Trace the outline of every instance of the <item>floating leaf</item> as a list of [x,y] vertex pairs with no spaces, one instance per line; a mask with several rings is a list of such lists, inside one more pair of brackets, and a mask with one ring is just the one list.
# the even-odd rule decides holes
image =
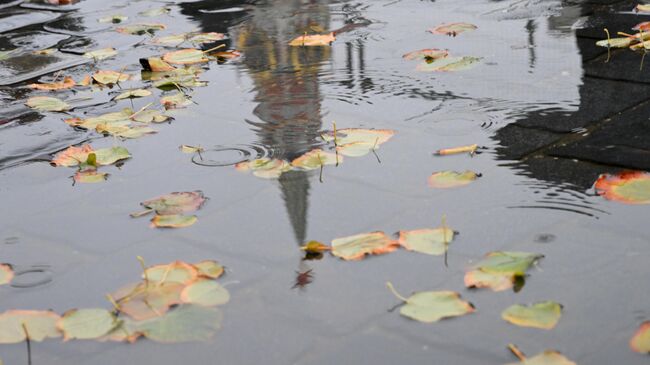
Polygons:
[[191,212],[200,209],[207,199],[206,199],[201,191],[196,191],[192,192],[175,192],[167,194],[142,202],[141,205],[150,211],[154,211],[159,215],[171,215]]
[[465,274],[465,286],[472,288],[474,287],[479,288],[488,287],[495,291],[501,291],[512,287],[517,279],[523,277],[531,265],[544,256],[536,253],[498,251],[489,253],[469,271]]
[[152,266],[146,269],[144,278],[152,283],[161,283],[165,282],[179,283],[185,285],[187,285],[195,281],[198,277],[199,273],[196,267],[187,263],[180,261],[175,261],[168,264]]
[[188,36],[188,40],[193,43],[208,43],[217,41],[222,40],[226,38],[225,34],[221,33],[213,32],[209,32],[205,33],[190,33]]
[[189,216],[181,215],[175,214],[177,215],[155,215],[151,221],[153,226],[160,228],[183,228],[188,227],[194,224],[198,219],[195,215]]
[[148,134],[153,134],[158,132],[150,127],[142,126],[131,127],[123,125],[114,124],[104,124],[96,126],[96,131],[100,133],[109,134],[113,136],[128,139],[136,139]]
[[406,303],[400,309],[400,314],[411,319],[426,323],[433,323],[445,318],[461,316],[476,311],[471,303],[462,300],[459,293],[451,291],[437,291],[417,292],[406,298],[397,293],[390,282],[387,285],[394,295]]
[[236,164],[235,167],[238,171],[252,171],[254,175],[261,178],[274,179],[279,178],[282,173],[291,170],[291,165],[287,162],[283,160],[264,158],[261,159],[256,159],[251,161],[247,161]]
[[173,109],[182,108],[189,105],[193,104],[192,100],[185,95],[185,93],[177,92],[174,94],[162,97],[160,100],[161,103],[165,109]]
[[0,61],[5,60],[10,58],[11,54],[12,54],[19,50],[18,49],[14,49],[12,50],[4,51],[0,51]]
[[650,31],[650,21],[645,21],[647,22],[643,22],[639,23],[632,28],[632,30],[640,31],[644,31],[645,32]]
[[650,353],[650,321],[646,321],[640,325],[637,331],[631,339],[629,344],[631,349],[636,352],[646,354]]
[[130,293],[126,296],[117,300],[118,305],[121,312],[126,314],[135,320],[139,321],[153,318],[164,315],[170,308],[170,307],[181,303],[180,294],[186,286],[182,284],[173,282],[163,282],[155,284],[141,283]]
[[98,183],[103,182],[107,180],[109,175],[108,173],[100,172],[93,170],[82,171],[76,172],[73,178],[76,183]]
[[136,35],[152,34],[156,31],[165,29],[167,27],[163,24],[153,23],[144,23],[140,24],[134,24],[116,28],[116,31],[122,33]]
[[536,303],[529,306],[519,305],[519,304],[511,306],[502,312],[501,317],[506,321],[519,326],[526,327],[531,327],[545,329],[551,329],[555,327],[561,317],[562,307],[560,304],[552,301],[546,301],[544,302]]
[[191,153],[189,154],[195,153],[199,153],[204,151],[203,147],[198,146],[182,145],[178,148],[184,153]]
[[367,255],[373,254],[377,255],[395,251],[399,246],[395,241],[390,239],[384,232],[371,232],[335,239],[331,243],[331,251],[333,255],[346,260],[361,260]]
[[191,284],[184,288],[181,294],[181,300],[185,303],[196,304],[206,306],[214,306],[224,304],[228,302],[230,298],[228,291],[215,281],[211,280],[207,280],[199,280]]
[[142,16],[148,17],[152,17],[159,16],[164,14],[168,14],[171,10],[170,8],[166,7],[161,7],[159,8],[155,8],[146,10],[139,13],[138,14]]
[[0,285],[2,285],[7,284],[11,282],[14,276],[14,272],[11,266],[12,265],[4,264],[0,264]]
[[355,143],[364,143],[378,146],[386,142],[392,138],[395,133],[395,130],[383,129],[371,129],[351,128],[347,128],[326,133],[320,136],[327,142],[334,142],[338,145],[343,145]]
[[415,51],[409,52],[403,55],[402,57],[407,60],[414,60],[419,59],[434,60],[447,57],[448,55],[448,50],[432,49],[422,49]]
[[638,171],[626,171],[616,174],[601,174],[595,184],[595,189],[598,194],[609,200],[630,204],[650,204],[650,173]]
[[442,228],[430,229],[423,229],[407,231],[400,231],[399,236],[398,243],[408,250],[415,251],[431,255],[442,255],[447,251],[448,245],[454,238],[454,231],[446,227],[440,227]]
[[481,176],[474,172],[468,170],[464,172],[460,173],[455,171],[445,171],[433,173],[428,179],[428,183],[430,187],[435,188],[449,188],[467,185]]
[[27,86],[34,89],[51,91],[55,90],[68,89],[74,87],[76,84],[74,80],[70,77],[65,77],[63,81],[59,82],[47,83],[38,83],[30,84]]
[[95,129],[99,125],[111,124],[125,121],[129,121],[130,116],[133,115],[133,110],[129,108],[126,108],[121,111],[108,113],[95,117],[91,117],[86,119],[74,118],[66,119],[65,122],[70,125],[74,127],[80,127],[86,129]]
[[130,75],[120,72],[113,71],[109,70],[102,70],[95,73],[92,77],[95,81],[101,84],[115,84],[120,82],[130,80]]
[[92,58],[96,60],[102,60],[107,58],[112,57],[118,54],[117,50],[114,48],[103,48],[105,49],[101,49],[84,53],[83,56],[87,58]]
[[123,92],[114,98],[116,100],[121,100],[131,98],[135,98],[144,97],[152,95],[152,92],[148,90],[144,89],[133,89],[135,90],[130,90]]
[[166,121],[170,119],[170,117],[157,110],[142,110],[133,114],[130,118],[131,119],[137,122],[144,123],[161,123]]
[[289,42],[289,46],[329,46],[336,39],[334,33],[332,32],[328,34],[318,35],[306,35],[300,36],[296,38]]
[[121,160],[122,160],[132,157],[126,148],[119,146],[95,150],[89,145],[86,144],[80,147],[75,147],[73,146],[57,154],[51,162],[52,166],[66,166],[68,167],[77,166],[87,161],[90,154],[94,154],[95,156],[96,165],[109,165]]
[[109,23],[118,24],[128,20],[128,16],[116,15],[111,15],[113,16],[108,16],[98,19],[98,22],[103,23]]
[[156,57],[151,57],[149,58],[143,58],[139,59],[140,64],[142,65],[143,69],[147,71],[158,72],[164,72],[173,71],[177,69],[164,61],[160,58]]
[[211,56],[216,57],[219,59],[224,60],[228,60],[237,58],[241,56],[241,52],[240,52],[236,50],[226,50],[228,51],[223,51],[211,53]]
[[320,253],[331,250],[332,248],[317,241],[309,241],[308,243],[303,246],[301,246],[301,250],[302,250],[308,253]]
[[59,112],[68,110],[72,107],[65,102],[57,98],[44,96],[36,96],[28,99],[26,105],[34,109],[41,111],[57,111]]
[[558,352],[553,350],[547,350],[531,358],[525,358],[521,359],[521,362],[506,364],[509,365],[577,365],[576,363],[571,361]]
[[64,341],[75,339],[96,339],[105,335],[118,325],[116,318],[112,313],[104,309],[96,308],[92,309],[74,309],[67,312],[58,320],[57,327],[64,333]]
[[184,33],[182,34],[170,35],[168,36],[158,37],[152,40],[152,43],[156,44],[173,45],[178,45],[184,42],[188,39],[189,35],[190,34]]
[[626,48],[630,46],[635,39],[632,37],[619,37],[617,38],[613,38],[602,40],[596,42],[596,45],[601,47],[618,48]]
[[96,156],[96,160],[98,165],[109,165],[114,163],[131,157],[130,153],[126,148],[119,146],[115,146],[115,147],[100,149],[94,151]]
[[141,332],[144,336],[152,340],[165,343],[191,342],[194,341],[206,341],[213,337],[214,335],[221,327],[222,315],[220,310],[216,308],[189,304],[184,304],[169,312],[166,315],[142,322],[137,325],[137,331]]
[[349,157],[359,157],[364,156],[373,151],[379,148],[379,145],[375,143],[357,142],[352,142],[354,143],[349,143],[337,146],[336,149],[337,153]]
[[475,66],[475,64],[479,62],[482,59],[478,57],[464,56],[466,57],[449,57],[436,60],[432,62],[424,62],[419,64],[416,68],[418,71],[431,72],[449,72],[463,70],[471,68]]
[[185,49],[181,50],[170,52],[163,55],[163,61],[174,64],[192,64],[199,63],[208,62],[209,60],[205,55],[203,51],[196,49]]
[[650,12],[650,4],[638,4],[634,9],[635,11],[640,12]]
[[432,34],[442,34],[452,36],[456,36],[461,33],[468,31],[472,31],[477,29],[477,26],[472,24],[466,23],[446,23],[448,24],[443,24],[429,30]]
[[342,162],[342,157],[332,153],[322,151],[321,149],[314,149],[293,160],[291,163],[292,166],[306,170],[311,170],[320,168],[325,165],[334,165],[338,164]]
[[479,145],[475,144],[464,146],[459,147],[443,149],[438,150],[435,154],[440,156],[456,154],[464,153],[468,153],[472,156],[476,151]]
[[224,271],[224,267],[217,262],[213,260],[206,260],[193,264],[193,265],[198,271],[199,276],[205,277],[213,279],[216,279],[222,275]]
[[28,336],[30,340],[39,342],[47,338],[56,338],[61,336],[61,334],[55,325],[59,319],[59,315],[51,311],[19,310],[10,310],[0,314],[0,343],[4,344],[19,343],[25,341]]

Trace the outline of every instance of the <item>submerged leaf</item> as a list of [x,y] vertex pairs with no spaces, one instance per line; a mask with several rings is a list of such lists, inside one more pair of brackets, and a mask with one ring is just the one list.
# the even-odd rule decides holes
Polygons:
[[334,33],[332,32],[328,34],[318,35],[306,35],[300,36],[296,38],[289,42],[289,46],[329,46],[336,39]]
[[480,175],[469,170],[461,173],[454,171],[444,171],[433,173],[428,179],[428,185],[433,188],[449,188],[467,185],[477,179]]
[[2,285],[7,284],[11,282],[14,276],[14,272],[11,266],[12,265],[4,264],[0,264],[0,285]]
[[169,310],[171,306],[176,305],[181,303],[180,295],[186,285],[174,282],[151,283],[151,284],[145,282],[138,285],[126,296],[117,300],[121,312],[126,314],[135,320],[145,320],[164,315]]
[[192,64],[199,63],[208,62],[209,60],[205,55],[203,51],[196,49],[185,49],[181,50],[170,52],[163,55],[163,61],[174,64]]
[[373,254],[377,255],[395,251],[399,246],[395,241],[390,239],[384,232],[371,232],[335,239],[331,243],[331,251],[333,255],[346,260],[361,260],[367,255]]
[[443,58],[448,56],[448,50],[432,49],[422,49],[415,51],[409,52],[403,55],[402,57],[407,60],[412,60],[421,59],[430,60],[432,61],[438,59]]
[[503,311],[501,315],[502,319],[513,324],[524,327],[531,327],[545,329],[551,329],[555,327],[561,317],[562,307],[560,304],[552,301],[546,301],[526,306],[517,304],[512,306]]
[[514,285],[516,279],[524,276],[531,265],[543,257],[543,255],[533,253],[497,251],[498,252],[490,252],[465,275],[465,286],[472,288],[479,288],[488,287],[495,291],[501,291],[510,288]]
[[177,92],[175,94],[164,96],[160,99],[160,103],[162,104],[165,109],[173,109],[182,108],[189,105],[193,105],[193,101],[184,94],[185,93]]
[[206,341],[213,337],[214,335],[221,327],[222,315],[220,310],[216,308],[190,304],[183,304],[163,316],[139,323],[136,328],[140,332],[146,337],[152,340],[165,343],[173,343],[199,341]]
[[196,191],[192,192],[175,192],[167,194],[142,202],[141,205],[146,208],[154,211],[159,215],[171,215],[191,212],[200,209],[207,199],[206,199],[201,191]]
[[65,102],[57,98],[44,96],[36,96],[28,99],[26,105],[34,109],[41,111],[57,111],[59,112],[68,110],[72,107]]
[[431,255],[442,255],[447,251],[449,243],[454,239],[454,231],[446,227],[440,227],[442,228],[430,229],[423,229],[408,231],[400,231],[398,243],[408,250],[415,251]]
[[177,214],[172,215],[155,215],[151,221],[153,226],[160,228],[183,228],[188,227],[194,224],[199,219],[194,215],[188,216]]
[[112,48],[106,48],[88,52],[84,53],[83,56],[87,58],[92,58],[96,60],[102,60],[117,55],[118,53],[116,49],[111,47]]
[[429,30],[432,34],[442,34],[451,36],[455,36],[463,32],[476,30],[478,27],[475,25],[467,23],[446,23],[448,24],[443,24]]
[[630,204],[650,204],[650,173],[638,171],[627,171],[616,174],[601,174],[595,184],[596,192],[600,195],[609,200]]
[[332,153],[322,151],[321,149],[314,149],[293,160],[291,163],[292,166],[306,170],[311,170],[320,168],[325,165],[334,165],[338,164],[342,162],[342,157]]
[[461,299],[460,294],[452,291],[437,291],[417,292],[407,298],[403,297],[396,292],[391,284],[387,283],[388,287],[397,297],[406,303],[400,309],[400,314],[411,319],[426,323],[433,323],[445,318],[461,316],[476,311],[472,304]]
[[483,58],[468,56],[463,57],[449,57],[436,60],[432,62],[424,62],[419,64],[416,68],[418,71],[431,72],[447,72],[463,70],[471,68]]
[[650,353],[650,321],[646,321],[640,325],[637,331],[631,339],[629,344],[631,349],[636,352],[646,354]]
[[55,325],[59,319],[59,315],[51,311],[21,310],[10,310],[0,314],[0,343],[4,344],[19,343],[25,341],[28,336],[30,340],[39,342],[47,338],[56,338],[61,336],[61,334]]
[[184,288],[181,294],[181,300],[185,303],[196,304],[206,306],[214,306],[224,304],[228,302],[230,298],[228,291],[215,281],[203,279],[205,280],[199,280],[191,284]]
[[134,24],[116,28],[116,31],[121,33],[128,34],[137,35],[152,34],[156,31],[163,30],[167,27],[163,24],[153,23],[143,23],[141,24]]
[[57,327],[64,333],[64,341],[75,339],[96,339],[105,335],[118,325],[116,318],[112,313],[104,309],[97,308],[93,309],[74,309],[67,312],[58,320]]
[[36,83],[28,85],[28,87],[39,90],[46,90],[51,91],[55,90],[68,89],[74,87],[77,83],[70,77],[65,77],[63,81],[59,82],[47,83]]

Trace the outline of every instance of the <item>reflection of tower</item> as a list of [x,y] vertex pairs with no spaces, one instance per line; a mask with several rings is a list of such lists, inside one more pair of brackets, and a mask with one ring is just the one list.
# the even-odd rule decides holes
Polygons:
[[[257,7],[250,13],[250,17],[239,30],[236,39],[236,47],[245,54],[243,64],[255,84],[257,106],[253,111],[260,121],[250,122],[256,129],[261,144],[273,151],[275,158],[291,160],[314,148],[322,126],[321,106],[322,98],[319,89],[319,75],[320,67],[330,56],[331,51],[329,47],[289,47],[288,42],[295,37],[307,33],[324,32],[329,29],[329,9],[325,0],[312,1],[307,5],[300,1],[290,0],[273,1],[272,7]],[[292,171],[282,175],[279,182],[283,197],[296,240],[301,244],[305,241],[306,234],[308,203],[310,184],[308,171]]]

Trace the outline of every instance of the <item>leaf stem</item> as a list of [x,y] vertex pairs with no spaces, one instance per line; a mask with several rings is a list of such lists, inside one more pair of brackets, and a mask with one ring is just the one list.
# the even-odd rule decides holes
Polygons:
[[31,342],[30,338],[29,333],[26,326],[24,322],[21,322],[21,325],[25,334],[26,338],[27,353],[28,359],[28,365],[32,365],[31,352]]
[[515,356],[521,361],[525,361],[527,358],[523,352],[515,345],[511,343],[507,345],[508,348],[513,354]]
[[404,302],[408,302],[408,299],[404,297],[396,291],[396,290],[391,282],[387,282],[386,285],[393,295]]
[[145,262],[143,258],[143,257],[138,255],[136,258],[139,262],[143,271],[143,273],[145,281],[145,286],[148,286],[149,282],[148,274],[147,274]]
[[205,54],[218,49],[225,47],[225,44],[220,44],[220,45],[204,51],[201,51]]
[[607,45],[608,55],[606,60],[605,63],[607,63],[610,61],[611,55],[611,41],[610,34],[607,28],[604,28],[604,30],[607,36],[607,41],[608,39]]
[[117,312],[121,312],[121,307],[113,297],[112,295],[108,294],[105,295],[105,296]]

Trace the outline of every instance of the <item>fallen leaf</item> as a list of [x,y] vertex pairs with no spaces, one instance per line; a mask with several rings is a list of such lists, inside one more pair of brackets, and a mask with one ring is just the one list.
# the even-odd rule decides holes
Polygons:
[[196,49],[184,49],[176,51],[170,52],[163,55],[163,61],[174,64],[192,64],[199,63],[208,62],[209,60],[205,55],[203,51]]
[[422,49],[415,51],[409,52],[403,55],[402,57],[407,60],[414,60],[419,59],[434,60],[447,57],[448,55],[448,50],[432,49]]
[[30,84],[27,86],[34,89],[51,91],[55,90],[68,89],[74,87],[77,83],[70,77],[65,77],[63,81],[59,82],[47,83],[38,83]]
[[468,170],[464,172],[460,173],[455,171],[446,171],[436,172],[431,175],[428,179],[428,185],[433,188],[449,188],[462,186],[467,185],[481,176],[474,172]]
[[[175,192],[167,194],[142,202],[141,205],[146,208],[145,214],[152,211],[159,215],[172,215],[190,212],[200,209],[207,199],[201,191],[195,191],[191,192]],[[139,216],[140,212],[135,214],[131,216]]]
[[215,279],[219,278],[224,272],[224,267],[216,261],[212,260],[205,260],[192,265],[197,269],[199,276],[208,278]]
[[466,57],[449,57],[436,60],[432,62],[424,62],[419,64],[415,69],[419,71],[430,72],[447,72],[458,71],[468,69],[473,67],[482,59],[478,57],[464,56]]
[[122,126],[115,124],[105,124],[103,125],[99,125],[95,128],[97,132],[110,135],[121,138],[128,139],[134,139],[139,138],[145,135],[158,133],[156,130],[149,127],[143,126],[137,126],[133,127],[127,126]]
[[23,310],[10,310],[0,314],[0,343],[5,344],[19,343],[25,341],[28,336],[30,340],[40,342],[46,338],[56,338],[61,336],[61,334],[55,325],[59,319],[59,315],[51,311]]
[[596,42],[596,45],[601,47],[618,48],[626,48],[630,46],[635,40],[633,37],[616,37],[618,38],[613,38],[602,40]]
[[164,14],[168,14],[171,10],[171,8],[165,7],[161,7],[159,8],[155,8],[146,10],[139,13],[137,14],[146,17],[152,17],[159,16]]
[[153,34],[155,31],[167,29],[164,24],[154,23],[143,23],[141,24],[134,24],[116,28],[116,31],[121,33],[128,34],[136,35]]
[[84,119],[76,118],[72,118],[64,120],[64,122],[74,127],[79,127],[90,130],[95,129],[99,125],[103,125],[129,121],[130,116],[134,114],[132,109],[126,108],[118,112],[113,112],[104,114],[96,117],[92,117]]
[[188,40],[189,34],[187,33],[183,33],[181,34],[177,34],[154,38],[151,43],[158,44],[169,45],[176,46]]
[[235,169],[239,171],[252,171],[255,176],[268,179],[276,179],[280,177],[282,173],[291,170],[291,165],[287,162],[283,160],[264,158],[260,159],[256,159],[251,161],[245,161],[235,165]]
[[629,204],[650,204],[650,173],[638,171],[625,171],[617,174],[604,174],[600,175],[595,184],[595,191],[606,199]]
[[448,24],[443,24],[429,30],[432,34],[442,34],[452,36],[456,36],[461,33],[468,31],[472,31],[477,29],[477,26],[472,24],[466,23],[446,23]]
[[334,142],[338,145],[343,145],[355,143],[364,143],[378,146],[386,142],[392,138],[395,133],[395,130],[383,129],[372,129],[350,128],[340,129],[335,131],[331,131],[321,135],[321,138],[327,142]]
[[180,92],[176,92],[175,94],[164,96],[160,99],[160,103],[162,104],[165,109],[175,109],[182,108],[189,105],[193,104],[192,100],[185,95],[185,94]]
[[290,164],[294,167],[300,168],[304,170],[311,170],[320,168],[326,165],[336,165],[342,162],[342,157],[332,153],[322,151],[321,149],[314,149],[293,160]]
[[164,114],[161,111],[148,109],[146,110],[142,110],[135,113],[130,117],[131,120],[142,123],[161,123],[166,121],[170,119],[170,117]]
[[531,265],[543,257],[543,255],[533,253],[521,252],[514,252],[498,251],[494,252],[490,252],[469,271],[465,274],[465,287],[478,288],[488,287],[495,291],[501,291],[513,287],[515,280],[519,277],[524,277],[527,271]]
[[94,308],[92,309],[74,309],[66,312],[57,322],[57,328],[64,333],[64,341],[75,339],[97,339],[107,334],[119,324],[114,315],[105,309]]
[[398,243],[407,250],[414,251],[431,255],[442,255],[447,251],[449,243],[454,239],[454,231],[446,227],[440,227],[442,228],[430,229],[423,229],[407,231],[400,231],[399,236]]
[[636,352],[646,354],[650,353],[650,321],[645,321],[647,322],[642,323],[634,335],[631,339],[629,344],[631,349]]
[[65,102],[57,98],[44,96],[36,96],[28,99],[25,104],[30,107],[37,110],[42,111],[48,111],[53,112],[55,111],[60,112],[69,110],[72,107]]
[[103,23],[109,23],[118,24],[128,20],[128,16],[118,15],[112,15],[110,16],[103,17],[99,19],[98,18],[98,22]]
[[174,215],[155,215],[151,220],[152,226],[160,228],[183,228],[188,227],[194,224],[199,219],[194,215],[188,216],[176,214]]
[[191,284],[184,288],[181,294],[181,299],[183,303],[195,304],[205,306],[214,306],[227,303],[230,299],[228,291],[215,281],[204,279],[203,280],[199,280]]
[[156,57],[151,57],[149,58],[142,58],[138,60],[145,71],[160,72],[164,72],[173,71],[177,69],[164,61],[160,58]]
[[118,299],[117,303],[121,312],[126,314],[135,320],[139,321],[153,318],[164,315],[173,306],[181,303],[180,294],[186,286],[182,284],[173,282],[165,282],[149,285],[147,282],[138,284],[127,296]]
[[218,308],[189,304],[184,304],[162,316],[139,323],[136,328],[140,332],[149,339],[160,342],[167,343],[174,343],[200,341],[206,341],[213,337],[215,333],[221,328],[222,314]]
[[440,155],[440,156],[456,154],[464,153],[468,153],[472,156],[476,151],[479,145],[475,144],[470,145],[445,149],[441,149],[435,152],[436,155]]
[[331,243],[331,251],[333,255],[346,260],[361,260],[367,255],[373,254],[376,255],[383,254],[395,251],[399,247],[398,243],[391,239],[383,232],[372,232],[334,239]]
[[95,154],[96,165],[109,165],[121,160],[122,160],[132,157],[126,148],[119,146],[95,150],[91,146],[86,144],[80,147],[76,147],[72,146],[56,155],[50,163],[54,166],[62,166],[71,167],[80,165],[87,161],[90,154]]
[[134,98],[144,97],[152,95],[152,92],[148,90],[144,89],[136,89],[132,90],[129,90],[121,93],[113,99],[116,100],[121,100],[125,99]]
[[571,361],[558,352],[553,350],[547,350],[531,358],[524,359],[520,362],[507,364],[508,365],[577,365],[576,363]]
[[226,50],[228,51],[223,51],[211,53],[211,56],[216,57],[220,59],[227,60],[234,59],[242,56],[241,52],[240,52],[236,50]]
[[115,84],[120,82],[129,80],[131,76],[122,72],[118,72],[109,70],[102,70],[95,73],[92,77],[97,83],[104,84]]
[[302,250],[308,253],[320,253],[331,250],[331,247],[323,244],[317,241],[310,241],[304,245],[300,247],[301,249]]
[[296,38],[289,42],[289,46],[329,46],[336,39],[334,33],[332,32],[328,34],[318,35],[303,35]]
[[205,150],[203,148],[199,146],[182,145],[178,148],[184,153],[190,153],[190,154],[202,152]]
[[414,320],[425,323],[433,323],[445,318],[461,316],[476,311],[472,304],[461,299],[460,294],[452,291],[435,291],[417,292],[406,298],[397,293],[390,282],[387,285],[394,295],[406,303],[400,309],[400,314]]
[[96,183],[103,182],[107,180],[109,175],[108,173],[100,172],[93,170],[82,171],[76,172],[73,178],[76,183]]
[[645,31],[643,32],[650,31],[650,21],[645,21],[647,22],[643,22],[639,23],[632,28],[632,30],[641,31]]
[[87,58],[92,58],[96,60],[101,60],[112,57],[118,54],[117,50],[116,49],[111,47],[112,48],[106,48],[88,52],[84,53],[83,56]]
[[555,327],[561,317],[562,307],[560,304],[552,301],[545,301],[526,306],[517,304],[511,306],[503,311],[501,315],[502,319],[513,324],[524,327],[530,327],[550,330]]
[[637,12],[650,12],[650,4],[639,4],[633,9]]
[[379,145],[375,143],[359,142],[354,142],[337,146],[336,149],[337,153],[347,157],[359,157],[364,156],[373,151],[378,149]]
[[145,271],[144,279],[151,283],[157,284],[170,282],[173,283],[179,283],[184,285],[188,285],[197,280],[199,272],[195,266],[181,261],[175,261],[168,264],[157,265],[149,267]]
[[0,285],[2,285],[10,283],[14,277],[14,272],[10,264],[0,264]]

